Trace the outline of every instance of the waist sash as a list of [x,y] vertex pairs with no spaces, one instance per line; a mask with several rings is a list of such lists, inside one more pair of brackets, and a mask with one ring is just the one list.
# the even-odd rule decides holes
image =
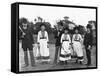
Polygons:
[[46,37],[40,37],[40,39],[46,39]]
[[61,40],[64,41],[70,41],[68,40]]

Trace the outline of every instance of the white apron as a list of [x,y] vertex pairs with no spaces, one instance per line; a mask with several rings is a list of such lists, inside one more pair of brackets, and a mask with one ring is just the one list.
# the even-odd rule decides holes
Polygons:
[[70,40],[70,36],[68,34],[66,39],[65,40],[64,35],[63,33],[61,37],[61,42],[62,44],[60,56],[59,60],[62,61],[70,60],[71,58],[70,43],[72,41]]
[[40,39],[40,52],[41,56],[43,56],[45,57],[49,56],[49,48],[47,47],[47,43],[46,39]]

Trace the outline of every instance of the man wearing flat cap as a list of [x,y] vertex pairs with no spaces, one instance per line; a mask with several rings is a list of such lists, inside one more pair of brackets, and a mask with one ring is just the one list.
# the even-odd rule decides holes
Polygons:
[[87,66],[91,65],[91,51],[93,38],[91,31],[91,25],[88,24],[87,27],[87,32],[84,37],[84,42],[83,43],[85,46],[87,58]]
[[25,64],[24,67],[28,67],[29,65],[28,51],[27,53],[28,49],[29,50],[30,58],[32,68],[35,64],[35,62],[33,52],[33,46],[34,42],[32,29],[30,28],[28,28],[28,23],[27,22],[23,22],[22,25],[22,30],[21,28],[22,32],[21,30],[23,38],[22,39],[22,46],[24,53],[24,60]]
[[55,51],[54,64],[56,65],[58,61],[59,54],[61,47],[61,43],[60,43],[62,32],[63,34],[62,28],[58,29],[57,29],[55,33],[55,40],[56,38],[55,47]]

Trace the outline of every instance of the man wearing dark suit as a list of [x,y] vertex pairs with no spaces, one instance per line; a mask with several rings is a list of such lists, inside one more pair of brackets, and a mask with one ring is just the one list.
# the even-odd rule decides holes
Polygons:
[[58,30],[56,30],[55,35],[56,42],[55,45],[55,55],[54,60],[54,64],[57,64],[58,56],[60,49],[61,45],[60,41],[62,33],[62,29]]
[[87,32],[84,37],[84,42],[83,42],[85,46],[87,58],[87,65],[91,65],[91,51],[93,38],[92,36],[91,29],[90,25],[87,25]]
[[24,52],[24,56],[25,66],[23,67],[27,67],[29,65],[28,52],[27,52],[29,49],[30,58],[31,62],[31,66],[34,66],[35,62],[33,54],[33,44],[34,42],[32,29],[30,27],[29,29],[27,23],[22,23],[23,28],[22,26],[23,30],[22,33],[23,38],[22,39],[22,47]]

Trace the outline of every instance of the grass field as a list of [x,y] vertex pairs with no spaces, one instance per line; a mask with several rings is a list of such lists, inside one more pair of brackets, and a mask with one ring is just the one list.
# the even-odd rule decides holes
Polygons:
[[[24,68],[22,68],[24,64],[24,58],[23,49],[21,47],[21,41],[19,44],[19,70],[22,71],[30,71],[43,70],[50,70],[54,69],[52,70],[56,69],[54,70],[59,69],[65,69],[78,68],[85,68],[88,66],[84,65],[83,65],[72,63],[69,61],[70,62],[66,65],[55,65],[57,66],[53,65],[53,63],[55,52],[55,46],[52,42],[52,44],[49,44],[50,58],[51,59],[50,64],[44,64],[46,65],[41,64],[41,62],[35,59],[36,63],[36,66],[35,67],[31,67],[30,64],[28,67]],[[89,67],[95,67],[96,65],[96,53],[95,55],[96,51],[96,47],[94,46],[93,46],[91,51],[92,65]],[[83,49],[84,51],[84,60],[85,58],[84,63],[88,62],[87,61],[85,53],[86,55],[85,50],[86,49]],[[29,57],[29,65],[30,63],[30,55]],[[34,49],[33,51],[36,50],[34,46],[33,50]],[[73,62],[73,59],[72,60]]]

